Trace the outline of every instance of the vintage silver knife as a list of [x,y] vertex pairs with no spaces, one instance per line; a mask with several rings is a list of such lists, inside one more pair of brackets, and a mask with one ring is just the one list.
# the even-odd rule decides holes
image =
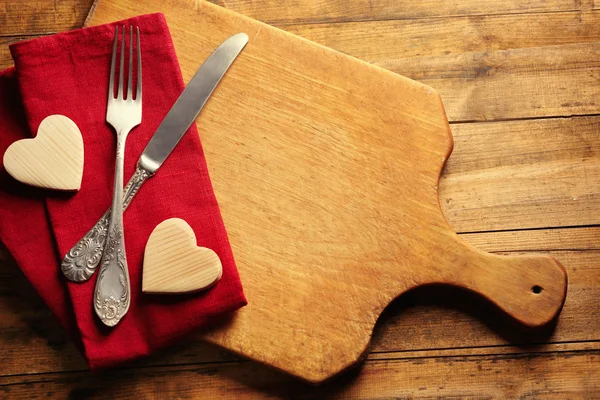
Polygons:
[[[124,190],[123,208],[126,209],[144,182],[156,172],[194,121],[217,85],[225,73],[248,42],[248,36],[244,33],[239,33],[228,38],[213,52],[196,73],[160,124],[140,157],[134,174],[127,184]],[[61,269],[66,278],[74,282],[83,282],[88,280],[94,273],[101,259],[107,235],[107,231],[110,214],[109,208],[96,224],[65,256],[61,264]]]

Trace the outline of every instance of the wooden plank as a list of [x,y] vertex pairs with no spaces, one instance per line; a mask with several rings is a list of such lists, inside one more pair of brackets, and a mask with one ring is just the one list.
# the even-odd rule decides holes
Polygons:
[[[372,2],[365,0],[354,1],[350,3],[341,0],[329,1],[277,1],[259,2],[251,0],[214,0],[217,4],[268,23],[282,26],[301,23],[386,20],[399,19],[400,20],[469,15],[513,14],[566,11],[585,11],[593,8],[592,0],[547,1],[537,0],[528,2],[495,0],[487,2],[468,1],[457,3],[445,2],[441,3],[430,0],[416,3],[405,0],[401,1],[387,0]],[[94,0],[8,0],[0,3],[0,36],[8,36],[52,33],[76,28],[81,26]]]
[[13,62],[8,46],[13,43],[26,39],[23,37],[0,37],[0,70],[2,70],[13,66]]
[[481,121],[558,116],[566,116],[599,113],[598,99],[600,95],[600,87],[597,83],[600,75],[600,42],[487,52],[466,53],[458,55],[425,57],[408,59],[395,59],[382,62],[378,65],[426,84],[434,88],[441,94],[450,121]]
[[[579,342],[600,341],[600,321],[595,310],[597,300],[600,296],[600,274],[597,265],[600,250],[589,250],[591,243],[600,243],[600,227],[526,231],[513,233],[507,232],[461,235],[467,240],[490,251],[525,252],[552,249],[551,254],[559,259],[568,270],[570,285],[566,303],[554,333],[548,337],[548,332],[528,332],[517,326],[506,324],[497,311],[473,297],[437,289],[414,292],[400,298],[387,309],[378,322],[369,350],[380,358],[385,353],[401,352],[404,357],[421,356],[488,354],[515,354],[531,351],[542,351],[534,344],[545,342],[555,343],[562,350],[599,349],[600,342],[591,343],[588,347],[577,347]],[[0,363],[3,367],[0,375],[53,372],[86,368],[81,358],[43,306],[24,278],[14,267],[0,269],[0,349]],[[229,353],[203,343],[199,335],[190,338],[180,345],[139,363],[138,365],[162,365],[186,363],[206,363],[238,359]]]
[[[286,1],[226,0],[214,0],[213,2],[232,10],[265,22],[282,26],[293,24],[308,23],[395,20],[407,20],[428,18],[501,14],[546,13],[572,11],[580,12],[589,10],[594,7],[592,0],[579,1],[575,0],[562,1],[556,0],[551,1],[537,0],[523,2],[516,0],[506,1],[496,0],[484,2],[469,1],[461,2],[438,2],[431,0],[420,2],[385,0],[374,2],[360,0],[349,3],[343,0],[325,1],[320,0]],[[94,0],[8,0],[0,3],[0,36],[8,36],[52,33],[75,28],[81,26]]]
[[399,58],[404,59],[435,56],[452,56],[457,54],[487,52],[502,50],[551,46],[600,41],[600,11],[587,11],[583,13],[577,12],[568,12],[460,17],[446,18],[431,18],[411,20],[394,20],[342,23],[306,24],[282,27],[287,31],[369,62],[381,64]]
[[122,370],[98,376],[76,373],[25,378],[20,383],[15,379],[0,381],[0,392],[13,400],[51,397],[62,398],[109,399],[122,398],[149,399],[158,398],[220,399],[224,398],[247,399],[295,398],[308,399],[341,399],[444,398],[478,399],[485,398],[513,398],[584,399],[593,398],[600,390],[600,351],[590,351],[585,353],[573,352],[541,354],[527,354],[517,358],[500,355],[458,357],[369,360],[361,370],[339,378],[320,387],[309,386],[282,374],[251,363],[232,363],[203,366]]
[[569,0],[565,1],[555,0],[548,1],[540,0],[521,1],[517,0],[502,1],[498,0],[479,2],[473,0],[461,1],[443,1],[427,0],[416,2],[408,0],[354,0],[350,2],[345,0],[270,0],[266,1],[248,0],[210,0],[214,3],[270,24],[285,25],[312,22],[339,22],[399,19],[403,20],[424,18],[469,15],[512,14],[565,11],[581,11],[588,10],[594,7],[594,0]]
[[[280,2],[276,1],[259,2],[252,0],[214,0],[213,2],[229,9],[268,23],[283,26],[310,23],[423,19],[443,17],[499,15],[505,14],[546,13],[573,11],[580,13],[594,8],[592,0],[547,1],[539,0],[521,2],[516,0],[506,1],[497,0],[485,2],[468,1],[456,3],[448,2],[441,3],[431,0],[416,3],[405,0],[401,1],[387,0],[372,2],[360,0],[349,3],[341,0],[327,1],[304,0],[299,2],[289,0]],[[0,3],[0,36],[7,36],[51,33],[81,27],[94,0],[8,0]]]
[[36,35],[45,34],[81,27],[86,16],[94,0],[5,0],[0,3],[0,36]]
[[600,93],[595,79],[600,73],[598,58],[600,34],[600,11],[581,13],[572,12],[529,15],[508,15],[481,17],[430,19],[409,21],[381,21],[360,23],[302,25],[285,27],[291,32],[322,44],[430,85],[440,92],[450,121],[472,121],[591,114],[600,112],[596,99]]
[[600,224],[600,215],[597,211],[600,206],[600,142],[597,137],[600,130],[600,117],[574,117],[576,118],[515,121],[489,123],[453,124],[454,149],[445,168],[439,185],[440,201],[444,214],[453,228],[459,232],[465,232]]

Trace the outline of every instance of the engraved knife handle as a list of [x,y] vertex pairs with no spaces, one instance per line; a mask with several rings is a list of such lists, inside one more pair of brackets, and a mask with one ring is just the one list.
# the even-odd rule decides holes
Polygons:
[[[62,272],[67,279],[74,282],[84,282],[90,279],[95,272],[100,262],[107,237],[108,226],[110,218],[110,207],[98,221],[71,249],[62,260],[61,267]],[[125,211],[135,195],[143,184],[152,174],[138,165],[134,174],[129,181],[124,189],[123,204],[123,208]]]

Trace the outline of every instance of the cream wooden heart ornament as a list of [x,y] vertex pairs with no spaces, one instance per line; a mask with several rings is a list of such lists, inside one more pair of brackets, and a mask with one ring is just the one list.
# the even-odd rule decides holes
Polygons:
[[142,283],[142,291],[148,293],[184,293],[202,290],[214,285],[222,276],[222,265],[218,256],[213,250],[203,247],[197,247],[194,231],[183,219],[173,218],[161,222],[152,232],[145,248]]
[[19,140],[10,145],[4,154],[3,161],[6,171],[17,180],[23,183],[42,188],[70,191],[76,191],[80,189],[82,180],[84,160],[84,149],[82,136],[78,127],[71,119],[62,115],[52,115],[45,118],[41,123],[35,138]]

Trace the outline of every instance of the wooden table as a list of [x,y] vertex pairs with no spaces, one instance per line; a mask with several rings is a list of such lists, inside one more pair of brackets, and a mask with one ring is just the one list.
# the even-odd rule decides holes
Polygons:
[[[4,247],[0,248],[0,399],[62,398],[166,398],[317,398],[516,398],[589,399],[600,398],[600,102],[600,9],[592,0],[466,1],[458,2],[391,0],[281,0],[277,1],[217,0],[218,4],[428,84],[442,93],[456,145],[440,181],[440,203],[448,220],[464,239],[484,250],[501,253],[544,252],[556,256],[569,271],[569,289],[565,307],[554,329],[530,333],[507,323],[495,310],[460,293],[425,289],[400,298],[380,318],[366,362],[359,368],[319,387],[311,387],[292,378],[202,343],[196,338],[126,368],[99,375],[87,373],[84,361],[22,275]],[[92,0],[4,0],[0,2],[0,67],[12,65],[7,46],[10,42],[81,26]]]

